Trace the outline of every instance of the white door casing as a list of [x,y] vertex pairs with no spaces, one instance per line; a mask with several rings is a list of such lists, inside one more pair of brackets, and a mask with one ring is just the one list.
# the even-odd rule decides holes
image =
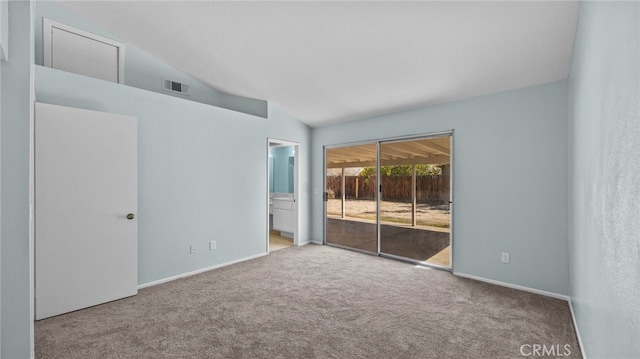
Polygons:
[[[37,320],[137,294],[137,119],[132,117],[39,103],[35,104],[35,309]],[[129,213],[135,214],[134,219],[126,219]]]

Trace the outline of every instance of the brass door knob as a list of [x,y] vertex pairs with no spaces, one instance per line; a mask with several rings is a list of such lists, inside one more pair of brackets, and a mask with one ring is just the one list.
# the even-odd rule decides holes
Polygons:
[[127,214],[126,218],[129,220],[133,220],[135,217],[136,216],[132,213],[128,213],[130,214]]

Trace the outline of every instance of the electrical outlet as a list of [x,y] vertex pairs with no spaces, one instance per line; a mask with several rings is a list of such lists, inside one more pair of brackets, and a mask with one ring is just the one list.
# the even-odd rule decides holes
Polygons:
[[501,261],[504,263],[510,263],[510,257],[509,253],[507,253],[503,252],[501,256]]
[[209,242],[209,249],[212,251],[216,249],[216,242],[217,241],[213,240]]
[[190,245],[190,254],[195,254],[196,252],[196,245]]

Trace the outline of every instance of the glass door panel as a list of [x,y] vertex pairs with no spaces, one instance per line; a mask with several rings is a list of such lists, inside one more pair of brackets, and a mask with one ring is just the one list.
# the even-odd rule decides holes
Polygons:
[[377,154],[377,143],[326,149],[325,156],[326,161],[325,200],[326,207],[325,226],[325,239],[327,244],[369,252],[378,254],[377,227],[377,206],[376,202],[377,186],[376,172]]
[[380,142],[380,175],[381,179],[380,208],[380,253],[391,255],[446,268],[451,268],[450,240],[450,195],[451,135],[439,137],[387,142]]

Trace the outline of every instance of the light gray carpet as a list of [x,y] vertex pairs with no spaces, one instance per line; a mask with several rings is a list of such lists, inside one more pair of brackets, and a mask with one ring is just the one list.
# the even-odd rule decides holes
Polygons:
[[[457,277],[445,272],[421,268],[405,263],[325,246],[309,245],[280,250],[264,257],[142,290],[136,296],[37,322],[35,326],[36,357],[49,359],[130,358],[522,358],[521,345],[570,346],[571,357],[580,357],[567,302]],[[533,347],[525,347],[526,354]]]

